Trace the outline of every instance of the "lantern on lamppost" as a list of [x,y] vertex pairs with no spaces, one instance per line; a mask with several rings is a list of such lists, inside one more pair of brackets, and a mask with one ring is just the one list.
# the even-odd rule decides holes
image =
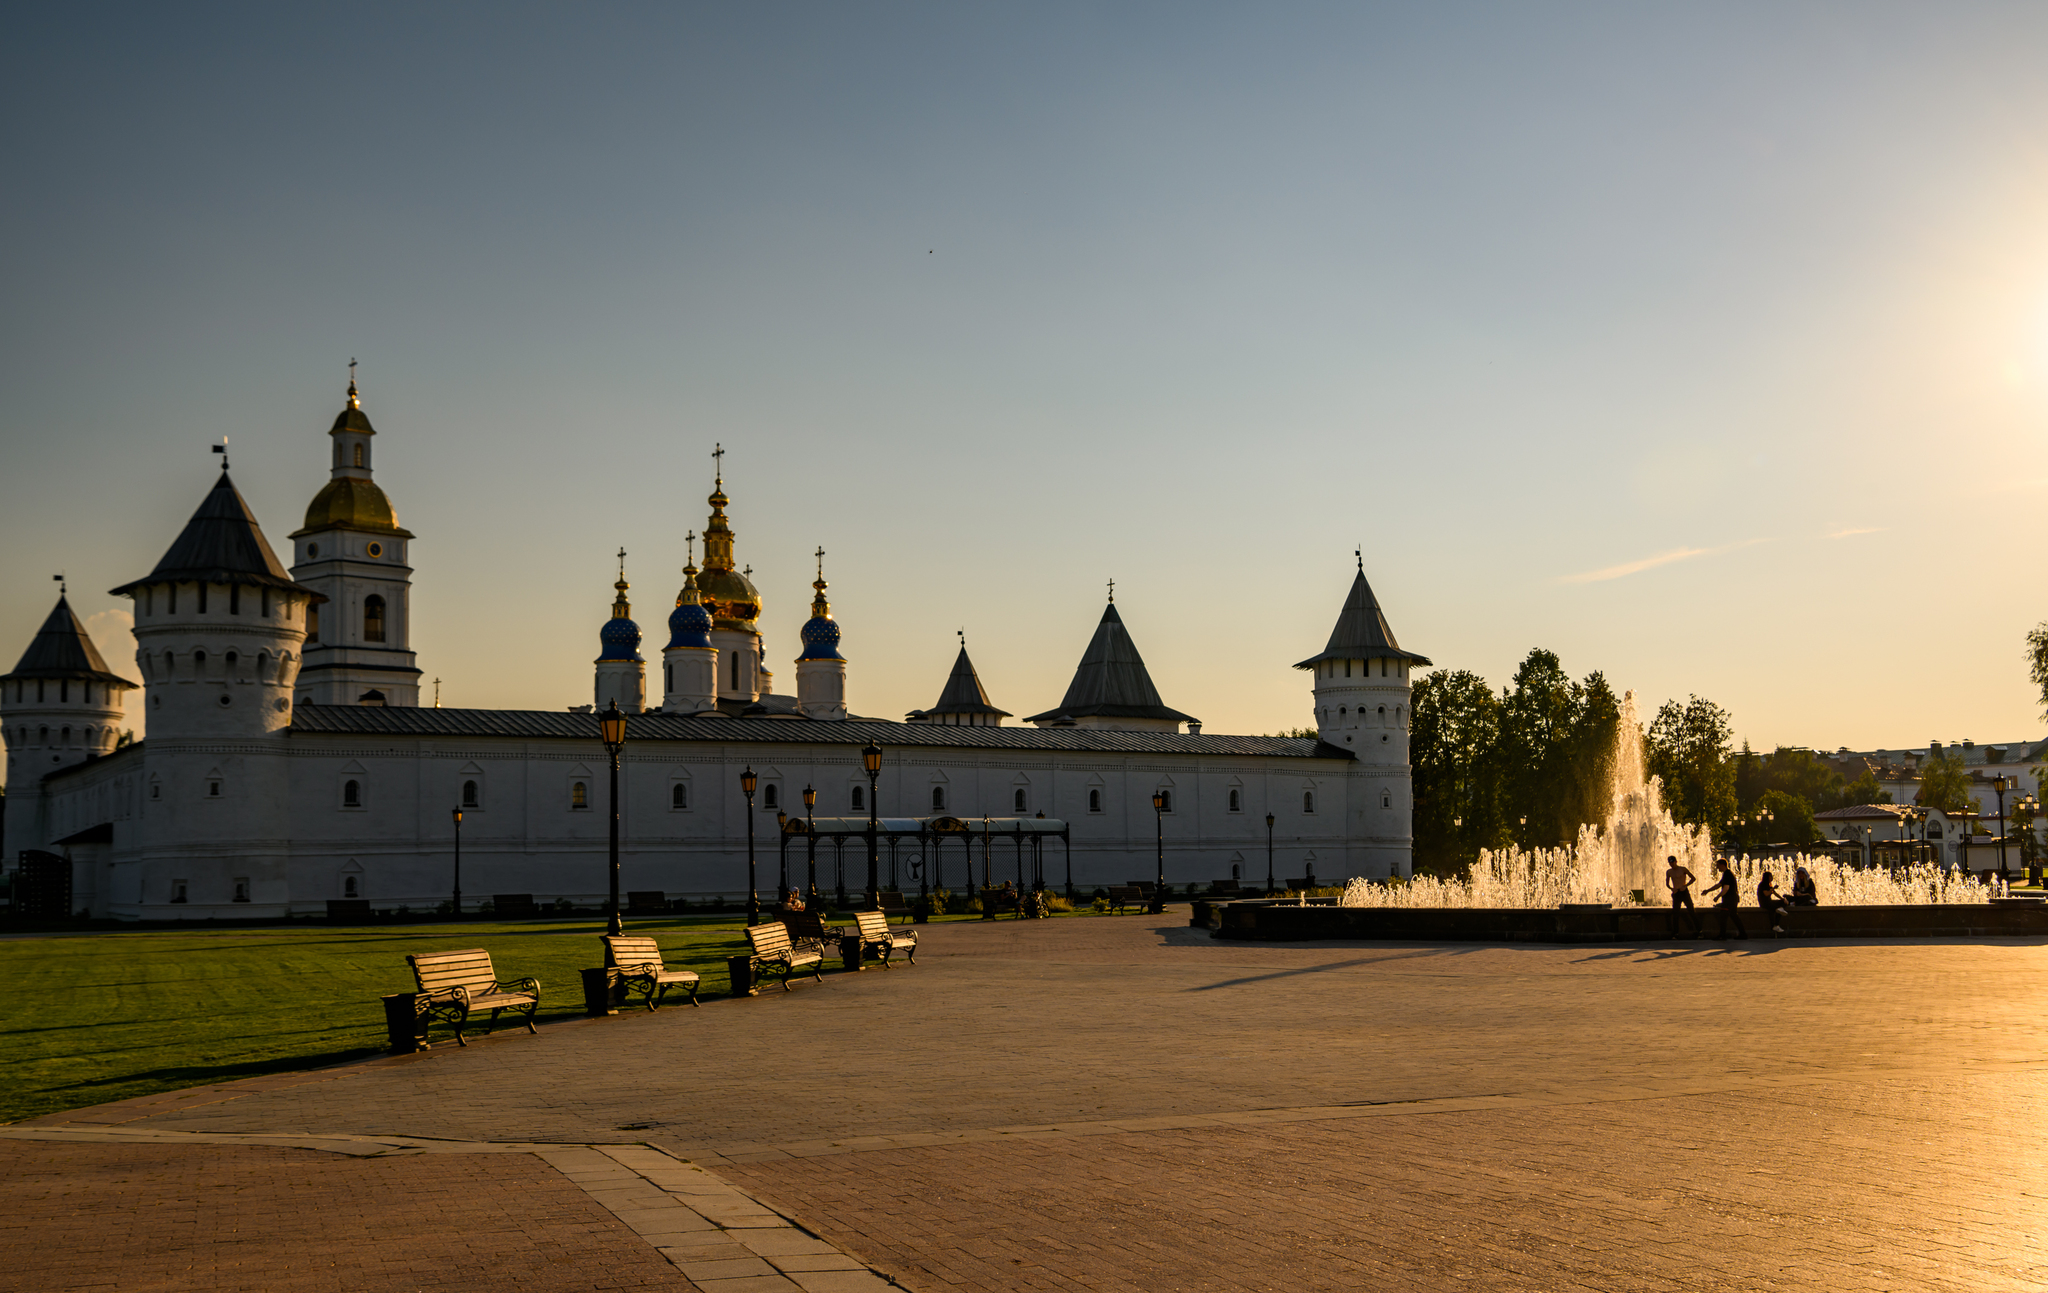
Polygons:
[[814,809],[818,793],[813,785],[807,784],[802,793],[802,799],[806,812],[808,883],[805,901],[815,910],[819,898],[816,873],[816,839],[814,823]]
[[618,794],[620,758],[626,739],[627,716],[613,699],[599,718],[601,739],[609,761],[610,779],[609,868],[609,932],[616,935],[623,932],[620,904],[620,856],[619,833],[620,820]]
[[758,783],[758,778],[749,763],[743,770],[740,781],[746,805],[748,883],[747,922],[749,927],[758,924],[760,907],[758,898],[755,847],[755,831],[753,819],[754,796]]
[[452,810],[454,834],[453,861],[452,906],[454,918],[460,920],[463,911],[460,884],[461,830],[463,811],[459,806]]
[[1157,872],[1153,898],[1149,909],[1151,914],[1158,915],[1163,913],[1165,894],[1164,860],[1163,853],[1163,814],[1167,801],[1165,791],[1156,789],[1151,799],[1155,811]]

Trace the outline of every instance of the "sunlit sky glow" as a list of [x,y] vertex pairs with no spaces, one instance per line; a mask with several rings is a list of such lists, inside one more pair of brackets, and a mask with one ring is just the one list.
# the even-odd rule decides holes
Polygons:
[[1649,699],[1709,695],[1752,741],[1865,747],[2039,736],[2021,637],[2047,614],[2035,521],[2048,489],[2048,9],[1863,4],[1690,6],[479,5],[22,10],[10,23],[0,401],[0,652],[25,646],[63,569],[107,654],[132,673],[111,588],[150,568],[213,479],[209,442],[230,437],[236,478],[277,547],[326,477],[326,430],[357,357],[384,485],[415,543],[415,648],[448,705],[556,707],[584,702],[620,545],[652,656],[722,440],[739,553],[765,594],[769,663],[789,692],[815,547],[823,545],[857,713],[893,717],[937,699],[962,627],[994,703],[1023,716],[1058,702],[1110,580],[1166,702],[1227,733],[1307,723],[1307,678],[1288,667],[1322,648],[1358,547],[1403,645],[1500,683],[1535,645]]

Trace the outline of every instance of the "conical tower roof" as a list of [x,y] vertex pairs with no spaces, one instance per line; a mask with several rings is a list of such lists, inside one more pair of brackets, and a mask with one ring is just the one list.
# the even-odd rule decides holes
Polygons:
[[64,596],[61,596],[13,671],[0,677],[0,681],[20,679],[87,679],[129,689],[136,685],[109,670],[103,658]]
[[1053,710],[1027,718],[1026,722],[1048,721],[1063,716],[1079,718],[1089,716],[1197,721],[1191,716],[1164,706],[1138,651],[1112,602],[1108,605],[1061,704]]
[[175,542],[148,576],[110,590],[116,595],[125,595],[148,584],[172,582],[198,582],[268,586],[299,592],[307,591],[290,577],[268,544],[258,524],[224,469]]
[[1294,667],[1308,669],[1325,660],[1394,658],[1429,667],[1434,663],[1426,657],[1400,648],[1361,568],[1355,577],[1338,620],[1323,652],[1299,663]]
[[946,714],[979,714],[1010,717],[1010,713],[992,705],[967,652],[963,641],[946,685],[938,702],[922,714],[928,716]]

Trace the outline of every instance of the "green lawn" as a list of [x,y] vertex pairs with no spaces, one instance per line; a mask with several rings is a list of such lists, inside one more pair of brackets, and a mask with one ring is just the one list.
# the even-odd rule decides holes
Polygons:
[[[600,919],[540,923],[272,928],[195,933],[143,931],[0,940],[0,973],[12,987],[0,1000],[0,1122],[172,1089],[365,1057],[385,1049],[381,995],[413,990],[407,953],[482,946],[502,977],[534,976],[543,986],[538,1022],[582,1012],[579,969],[603,963]],[[744,952],[743,917],[723,916],[631,921],[632,932],[657,936],[667,962],[698,971],[705,996],[729,990],[724,957]]]
[[[0,974],[12,987],[0,1000],[0,1123],[172,1089],[363,1058],[386,1048],[381,995],[413,990],[407,953],[481,946],[490,952],[501,978],[535,977],[543,987],[538,1023],[582,1013],[580,969],[602,964],[601,918],[519,923],[462,922],[376,927],[281,926],[203,931],[116,931],[0,939]],[[744,917],[732,915],[629,920],[632,933],[657,936],[667,965],[697,970],[705,997],[730,991],[725,958],[745,951]],[[449,1032],[437,1023],[432,1034],[437,1045]]]

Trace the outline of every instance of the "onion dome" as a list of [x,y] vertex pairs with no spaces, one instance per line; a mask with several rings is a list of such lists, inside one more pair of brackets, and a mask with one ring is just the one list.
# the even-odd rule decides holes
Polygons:
[[842,631],[832,617],[825,591],[828,585],[822,576],[822,548],[819,552],[819,575],[813,586],[816,591],[812,607],[812,616],[801,629],[800,637],[804,647],[797,662],[811,660],[844,660],[838,649]]
[[725,509],[730,501],[723,490],[721,473],[708,500],[712,510],[705,533],[706,562],[698,582],[702,603],[719,629],[756,633],[761,607],[761,596],[746,574],[735,569],[734,534],[725,515]]
[[687,648],[710,649],[713,645],[709,636],[712,626],[711,614],[704,607],[696,579],[697,569],[693,562],[685,567],[686,581],[668,621],[671,636],[666,649]]
[[642,637],[641,630],[630,617],[631,609],[627,594],[629,586],[623,575],[623,550],[621,554],[621,577],[615,584],[616,595],[611,617],[600,631],[601,651],[599,661],[611,660],[638,661],[642,659],[638,652]]
[[[337,528],[388,534],[404,538],[414,537],[398,525],[394,509],[364,463],[344,458],[338,448],[330,480],[309,504],[302,528],[289,536],[295,538],[314,532]],[[347,394],[347,402],[330,429],[329,435],[371,437],[376,434],[361,406],[355,382],[351,379]]]

